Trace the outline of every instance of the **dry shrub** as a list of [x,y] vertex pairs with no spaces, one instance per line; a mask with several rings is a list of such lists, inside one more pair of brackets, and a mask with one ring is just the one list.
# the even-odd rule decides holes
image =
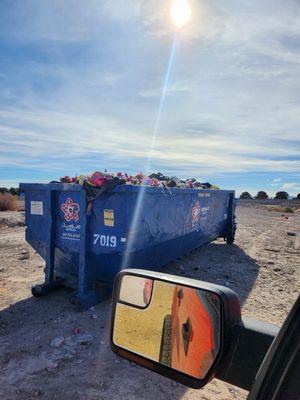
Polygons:
[[294,209],[290,207],[278,206],[269,206],[267,207],[269,211],[273,211],[285,213],[294,213],[296,211],[297,213],[297,208]]
[[283,207],[277,206],[275,207],[274,208],[273,206],[272,211],[283,212]]
[[18,210],[18,200],[17,196],[12,196],[12,195],[7,193],[5,194],[0,193],[0,211],[14,211]]
[[288,213],[294,213],[294,210],[293,209],[289,207],[285,207],[283,210],[283,212]]

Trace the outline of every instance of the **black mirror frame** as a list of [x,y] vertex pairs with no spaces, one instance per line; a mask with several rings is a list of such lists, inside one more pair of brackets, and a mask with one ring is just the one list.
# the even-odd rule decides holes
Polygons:
[[[116,276],[114,285],[112,311],[111,319],[110,343],[112,351],[120,356],[157,373],[192,388],[198,389],[206,385],[215,375],[222,356],[230,346],[233,335],[233,330],[236,325],[241,325],[241,313],[240,302],[237,294],[229,288],[205,282],[184,277],[155,272],[146,270],[130,269],[125,269]],[[113,337],[115,313],[120,291],[121,282],[124,275],[130,275],[167,282],[175,284],[209,291],[217,295],[219,299],[221,308],[221,334],[220,347],[216,358],[210,369],[204,379],[195,378],[154,361],[125,349],[118,346],[113,342]]]

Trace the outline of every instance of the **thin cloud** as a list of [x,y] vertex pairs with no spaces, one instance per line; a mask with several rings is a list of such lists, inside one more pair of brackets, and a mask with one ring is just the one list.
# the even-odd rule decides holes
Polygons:
[[[12,168],[27,169],[33,173],[38,169],[58,175],[62,171],[86,171],[103,166],[116,169],[122,166],[133,170],[142,169],[147,157],[174,31],[169,15],[169,2],[159,4],[155,1],[90,1],[88,5],[69,0],[65,2],[28,0],[24,3],[17,1],[3,7],[0,31],[1,41],[14,51],[2,51],[0,70],[0,142],[1,150],[0,165],[5,171]],[[271,177],[284,173],[285,178],[295,183],[300,170],[299,113],[300,99],[299,95],[300,51],[299,7],[295,1],[287,1],[283,10],[279,1],[229,2],[209,2],[190,0],[194,13],[190,26],[181,32],[153,157],[153,168],[164,169],[175,174],[202,176],[235,173],[248,175],[265,173],[267,185],[282,184]]]
[[287,183],[283,184],[281,188],[284,189],[288,190],[299,191],[300,193],[300,182],[289,182],[291,183]]

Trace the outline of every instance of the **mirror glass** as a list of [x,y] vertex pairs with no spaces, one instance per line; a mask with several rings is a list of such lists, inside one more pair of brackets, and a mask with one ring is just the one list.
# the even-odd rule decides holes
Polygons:
[[115,312],[113,339],[114,344],[120,347],[196,378],[204,379],[219,352],[220,344],[220,328],[221,324],[220,307],[220,302],[217,295],[209,291],[158,280],[149,279],[131,275],[123,275],[118,300]]
[[126,275],[122,277],[122,282],[120,290],[119,299],[120,301],[143,308],[147,307],[151,299],[153,283],[153,280],[137,276]]

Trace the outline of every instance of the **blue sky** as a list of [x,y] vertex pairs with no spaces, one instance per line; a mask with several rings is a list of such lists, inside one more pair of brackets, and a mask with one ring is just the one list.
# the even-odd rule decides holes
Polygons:
[[[113,171],[123,170],[133,173],[143,170],[148,154],[175,29],[169,17],[170,1],[113,0],[91,0],[83,2],[78,0],[1,0],[0,25],[0,186],[17,186],[19,182],[47,182],[63,175],[107,169]],[[190,0],[193,20],[180,31],[152,160],[152,170],[182,177],[193,177],[218,184],[222,188],[235,189],[239,193],[246,189],[254,194],[259,190],[265,190],[271,195],[280,190],[286,190],[292,195],[300,191],[300,3],[292,0],[280,1]]]

